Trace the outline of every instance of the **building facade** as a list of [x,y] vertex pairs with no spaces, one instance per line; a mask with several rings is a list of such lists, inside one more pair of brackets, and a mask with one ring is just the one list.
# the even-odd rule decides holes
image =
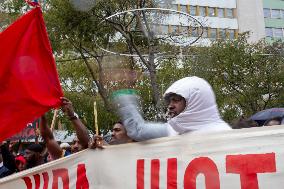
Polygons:
[[[166,7],[161,2],[160,7],[169,8],[187,13],[201,21],[204,28],[202,37],[200,41],[203,44],[209,43],[205,40],[213,41],[212,40],[220,38],[232,39],[237,38],[239,33],[248,32],[250,33],[249,42],[256,42],[264,38],[268,41],[271,41],[284,38],[284,0],[175,0],[171,2],[171,7]],[[164,25],[162,30],[175,31],[180,31],[180,26],[174,24]],[[189,25],[189,30],[188,35],[192,37],[197,36],[200,31],[194,30]]]
[[266,39],[267,41],[284,40],[284,0],[263,0],[263,11],[264,15],[265,33]]
[[[209,45],[212,40],[223,38],[224,39],[233,39],[238,37],[239,30],[237,16],[237,7],[236,0],[176,0],[171,2],[171,6],[167,7],[166,5],[160,4],[159,6],[163,8],[169,8],[174,10],[181,11],[187,13],[197,19],[202,23],[203,28],[203,32],[202,37],[198,42],[198,44],[205,45]],[[182,30],[181,29],[178,22],[176,26],[174,22],[173,22],[168,25],[162,26],[164,28],[161,30],[168,30],[169,32]],[[188,37],[196,37],[201,34],[200,28],[196,29],[188,25]]]

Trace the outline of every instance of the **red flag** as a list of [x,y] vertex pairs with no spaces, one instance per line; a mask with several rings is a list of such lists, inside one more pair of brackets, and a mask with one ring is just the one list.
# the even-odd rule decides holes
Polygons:
[[0,141],[2,141],[23,129],[28,123],[33,121],[52,108],[60,106],[61,103],[60,98],[63,94],[58,77],[51,47],[48,38],[41,10],[37,7],[25,14],[0,34]]

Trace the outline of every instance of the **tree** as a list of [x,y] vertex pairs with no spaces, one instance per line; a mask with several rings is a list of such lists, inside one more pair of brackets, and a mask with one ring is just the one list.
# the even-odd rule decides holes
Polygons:
[[[150,109],[153,119],[161,119],[161,114],[163,110],[161,99],[161,95],[159,87],[158,72],[160,61],[157,55],[161,53],[162,50],[170,49],[171,53],[173,53],[175,49],[180,49],[171,44],[174,42],[173,38],[176,38],[178,32],[168,32],[168,34],[161,34],[158,27],[168,22],[168,15],[170,12],[152,9],[146,10],[142,8],[153,8],[162,4],[165,6],[172,4],[172,0],[162,1],[157,1],[135,0],[133,1],[124,1],[124,3],[119,2],[117,8],[109,7],[106,12],[107,17],[104,22],[105,26],[109,25],[119,35],[119,40],[116,34],[111,45],[116,49],[121,49],[123,53],[120,54],[127,54],[132,57],[130,64],[131,69],[138,67],[143,68],[145,73],[147,73],[148,78],[146,83],[148,84],[151,97]],[[116,12],[115,16],[112,15]]]
[[230,121],[241,115],[248,117],[253,114],[264,109],[272,107],[283,107],[284,83],[284,64],[283,43],[279,41],[272,44],[265,43],[263,40],[255,44],[249,44],[247,41],[248,34],[243,34],[236,40],[217,41],[209,48],[203,49],[197,58],[195,63],[193,72],[205,78],[212,84],[217,96],[218,103],[221,111],[225,119]]
[[[114,122],[118,120],[118,118],[113,112],[109,111],[105,108],[104,103],[98,95],[94,96],[95,92],[94,91],[95,89],[92,77],[88,75],[88,70],[84,63],[79,62],[83,60],[63,61],[59,60],[57,68],[60,76],[62,86],[64,90],[64,95],[71,100],[74,105],[76,112],[82,120],[85,125],[91,130],[95,131],[94,124],[94,101],[97,101],[97,106],[98,120],[100,131],[104,133],[108,131],[111,127]],[[61,120],[62,124],[66,126],[69,131],[72,127],[70,121],[66,119],[66,117],[61,114],[59,119]]]
[[[51,34],[51,40],[55,51],[65,58],[68,56],[77,59],[81,59],[88,69],[88,71],[95,85],[93,92],[99,93],[107,109],[111,112],[111,108],[108,100],[108,96],[113,88],[118,88],[120,84],[124,80],[120,80],[113,82],[111,77],[107,83],[107,75],[116,75],[110,72],[116,72],[117,66],[110,65],[105,63],[109,56],[106,57],[106,53],[98,48],[97,44],[104,47],[113,46],[118,49],[126,46],[130,54],[134,53],[137,54],[137,58],[124,59],[124,64],[121,64],[117,67],[125,72],[131,71],[137,73],[141,67],[148,73],[151,95],[151,111],[154,112],[152,118],[160,118],[156,115],[162,111],[160,93],[157,78],[157,69],[158,65],[156,61],[157,45],[161,45],[159,39],[153,37],[152,26],[145,17],[145,12],[143,11],[130,16],[126,13],[122,15],[123,19],[106,20],[107,26],[101,23],[107,17],[115,13],[131,9],[145,7],[146,1],[127,0],[111,1],[107,3],[100,1],[88,12],[84,12],[76,11],[68,1],[51,0],[45,17],[47,21],[47,26]],[[119,40],[118,41],[110,40],[117,36],[119,32],[127,41]],[[143,56],[143,51],[148,53],[148,59]],[[133,87],[135,80],[133,82],[125,81],[132,86],[126,86]],[[153,6],[150,1],[148,6]]]

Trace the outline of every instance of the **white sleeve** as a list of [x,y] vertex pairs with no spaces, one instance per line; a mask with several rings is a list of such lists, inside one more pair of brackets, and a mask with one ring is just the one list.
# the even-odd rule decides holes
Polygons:
[[169,136],[175,136],[179,135],[179,133],[175,131],[171,125],[167,123],[166,124],[168,135]]
[[126,105],[128,106],[125,106],[118,108],[118,112],[120,116],[127,131],[127,135],[131,138],[137,141],[142,141],[150,139],[163,137],[170,136],[170,133],[172,133],[172,131],[170,131],[168,127],[171,127],[167,124],[163,123],[157,123],[145,122],[144,120],[137,109],[137,107],[133,105],[129,104]]

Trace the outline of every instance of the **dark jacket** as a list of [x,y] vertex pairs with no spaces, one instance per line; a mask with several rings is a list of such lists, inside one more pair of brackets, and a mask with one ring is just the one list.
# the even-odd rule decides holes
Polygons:
[[4,166],[13,173],[17,171],[15,170],[17,170],[14,156],[10,153],[8,148],[7,145],[1,145],[0,148],[2,154]]
[[3,165],[4,166],[0,167],[0,178],[2,178],[12,174],[12,172],[7,168]]

